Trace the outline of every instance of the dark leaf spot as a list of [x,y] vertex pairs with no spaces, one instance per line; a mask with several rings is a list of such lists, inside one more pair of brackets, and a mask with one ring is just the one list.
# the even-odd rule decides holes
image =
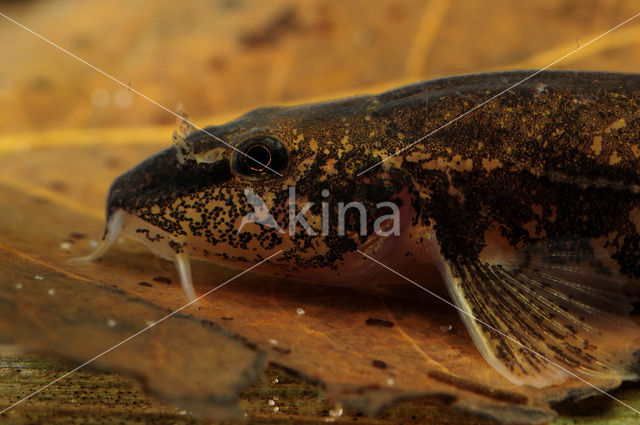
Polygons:
[[166,277],[160,276],[156,277],[154,277],[153,280],[160,283],[168,284],[172,284],[172,280]]
[[373,360],[372,362],[372,366],[381,369],[386,369],[387,367],[387,366],[386,362],[379,360]]
[[381,327],[389,328],[394,326],[394,323],[383,319],[371,318],[370,318],[366,320],[366,324],[370,326]]

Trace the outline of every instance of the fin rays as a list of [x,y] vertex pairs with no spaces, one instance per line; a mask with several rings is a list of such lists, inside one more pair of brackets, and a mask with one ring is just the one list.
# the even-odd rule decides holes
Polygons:
[[633,370],[633,354],[639,330],[627,314],[632,306],[622,292],[623,279],[606,266],[608,258],[605,252],[591,249],[582,240],[581,245],[560,243],[533,246],[492,262],[483,261],[447,263],[446,281],[451,294],[458,305],[477,319],[495,328],[497,332],[473,319],[461,315],[478,348],[486,360],[512,382],[540,387],[558,383],[567,378],[568,374],[532,352],[503,336],[501,332],[512,337],[523,345],[572,372],[605,378],[632,378],[638,376]]

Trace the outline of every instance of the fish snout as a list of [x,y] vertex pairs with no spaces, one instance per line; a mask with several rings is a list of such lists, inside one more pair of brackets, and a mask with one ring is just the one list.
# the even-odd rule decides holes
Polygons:
[[116,178],[111,185],[107,199],[107,219],[116,211],[121,209],[130,212],[151,202],[157,201],[159,197],[171,196],[167,189],[171,182],[178,175],[183,172],[183,166],[178,162],[174,149],[168,149],[153,156]]
[[163,203],[171,203],[179,198],[208,190],[233,178],[228,159],[222,157],[211,162],[179,161],[175,148],[169,148],[149,158],[130,170],[116,178],[111,186],[107,200],[107,217],[117,210],[121,209],[134,214],[136,210],[147,208]]

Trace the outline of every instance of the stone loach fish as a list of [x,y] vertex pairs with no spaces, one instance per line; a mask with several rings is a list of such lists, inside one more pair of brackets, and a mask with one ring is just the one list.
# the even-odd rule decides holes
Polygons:
[[150,157],[115,180],[108,195],[106,232],[98,249],[84,260],[98,259],[120,234],[142,241],[157,255],[175,262],[187,297],[194,299],[189,259],[194,257],[244,270],[281,249],[281,253],[260,267],[260,273],[339,285],[370,285],[389,276],[382,274],[380,266],[362,256],[359,250],[390,267],[415,278],[430,266],[436,267],[443,279],[430,285],[445,285],[456,306],[557,364],[552,364],[464,314],[460,314],[475,344],[488,363],[513,383],[541,387],[560,383],[571,376],[556,365],[584,377],[638,379],[637,352],[640,334],[629,314],[638,295],[640,272],[640,74],[544,71],[491,102],[370,170],[362,172],[499,92],[533,74],[525,71],[458,76],[419,83],[380,94],[299,106],[260,108],[224,125],[174,134],[174,146]]

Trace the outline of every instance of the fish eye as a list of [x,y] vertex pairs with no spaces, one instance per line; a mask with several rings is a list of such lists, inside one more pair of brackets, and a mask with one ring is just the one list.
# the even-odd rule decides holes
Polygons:
[[241,142],[237,147],[238,151],[234,152],[232,163],[233,169],[238,175],[249,178],[264,178],[277,176],[286,166],[288,157],[286,146],[276,138],[272,136],[265,136],[264,135],[251,137]]
[[245,152],[244,161],[248,168],[254,171],[261,172],[266,171],[271,163],[272,159],[271,153],[268,147],[260,144],[257,144],[252,146]]

